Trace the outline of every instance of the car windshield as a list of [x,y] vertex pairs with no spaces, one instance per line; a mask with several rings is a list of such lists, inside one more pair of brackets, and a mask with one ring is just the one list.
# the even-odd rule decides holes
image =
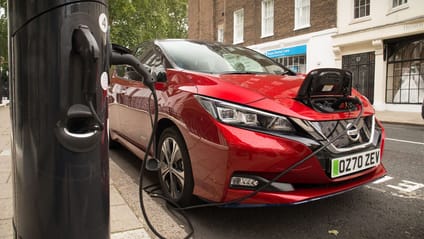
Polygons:
[[235,46],[228,46],[216,43],[206,44],[208,43],[199,43],[187,41],[171,41],[173,40],[160,42],[160,44],[165,51],[167,55],[178,67],[189,70],[217,74],[283,74],[287,73],[287,69],[284,68],[260,53],[254,51],[243,47]]

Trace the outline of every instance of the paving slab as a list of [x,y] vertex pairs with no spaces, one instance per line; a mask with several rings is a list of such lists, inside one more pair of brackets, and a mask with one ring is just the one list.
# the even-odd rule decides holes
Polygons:
[[7,182],[9,183],[0,183],[0,199],[8,199],[12,200],[13,193],[12,186],[11,182]]
[[0,239],[12,239],[13,237],[13,233],[12,220],[10,219],[6,219],[4,220],[0,220]]
[[12,201],[14,201],[10,198],[5,198],[7,199],[0,199],[0,220],[9,219],[11,219],[13,216],[13,205]]
[[120,232],[137,229],[141,229],[143,226],[129,207],[126,204],[124,205],[111,206],[110,210],[111,216],[111,231],[112,233],[116,232]]
[[150,237],[147,232],[143,229],[136,229],[138,230],[124,231],[126,232],[115,233],[111,235],[111,239],[149,239]]
[[111,185],[110,188],[110,206],[125,205],[127,204],[120,194],[116,188]]

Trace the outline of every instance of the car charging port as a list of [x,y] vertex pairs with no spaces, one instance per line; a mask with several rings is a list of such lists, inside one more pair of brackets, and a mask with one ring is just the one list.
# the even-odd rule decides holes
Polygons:
[[350,97],[346,97],[334,98],[329,97],[327,98],[322,98],[310,99],[308,104],[317,111],[322,112],[330,113],[335,112],[340,112],[353,111],[358,110],[358,106],[356,106],[360,104],[357,98]]
[[307,105],[317,111],[327,113],[352,111],[357,110],[360,103],[357,98],[351,96],[352,90],[352,73],[346,70],[331,68],[320,69],[312,70],[305,78],[304,82],[300,88],[296,99]]

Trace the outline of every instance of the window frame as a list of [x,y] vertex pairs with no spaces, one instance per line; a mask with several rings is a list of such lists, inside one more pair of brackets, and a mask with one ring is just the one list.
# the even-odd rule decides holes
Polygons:
[[388,0],[391,7],[388,11],[386,15],[387,16],[396,12],[403,10],[410,8],[409,7],[407,0]]
[[[424,49],[424,39],[411,39],[392,43],[388,43],[387,48],[397,48],[387,56],[386,67],[386,83],[385,102],[388,104],[401,104],[418,105],[422,104],[424,97],[424,53],[420,56],[412,56],[415,52],[415,48],[421,46],[421,49]],[[411,66],[419,66],[413,68]],[[419,50],[417,52],[424,52]]]
[[[353,0],[353,18],[354,20],[359,19],[366,18],[370,17],[371,9],[371,0]],[[361,10],[364,10],[364,15],[361,15]],[[365,1],[366,2],[362,5],[361,6],[361,1]]]
[[295,0],[294,13],[294,21],[295,19],[294,26],[294,30],[297,30],[307,28],[311,26],[310,23],[311,2],[310,0]]
[[[233,17],[233,44],[236,44],[243,43],[244,39],[244,8],[242,8],[235,11],[234,10]],[[242,16],[240,17],[241,19],[239,23],[238,21],[238,16]]]
[[219,24],[217,28],[217,42],[221,42],[222,44],[224,41],[224,26],[223,24]]
[[392,0],[392,8],[396,8],[403,5],[408,3],[408,1],[406,0]]
[[261,38],[272,36],[274,35],[274,0],[262,0],[261,5]]

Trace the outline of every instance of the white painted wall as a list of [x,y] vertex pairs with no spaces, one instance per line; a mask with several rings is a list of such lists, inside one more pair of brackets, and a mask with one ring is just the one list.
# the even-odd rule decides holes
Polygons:
[[291,47],[301,45],[307,45],[306,62],[306,73],[313,69],[317,68],[334,67],[336,66],[334,53],[332,52],[333,46],[333,40],[332,36],[336,33],[336,28],[325,30],[302,35],[278,40],[255,45],[250,46],[248,47],[252,49],[265,54],[265,52],[272,50]]
[[333,44],[333,40],[330,33],[325,35],[319,36],[311,38],[310,39],[307,44],[307,71],[318,68],[327,68],[336,66],[334,54],[332,50]]
[[371,51],[375,52],[375,59],[374,106],[376,110],[381,111],[387,110],[392,111],[421,112],[421,105],[405,104],[385,104],[386,80],[386,69],[387,63],[383,58],[383,40],[415,35],[424,33],[424,0],[409,0],[407,3],[392,9],[393,0],[370,0],[370,16],[365,17],[358,19],[353,19],[354,9],[354,0],[338,0],[338,14],[337,21],[338,33],[333,36],[333,51],[335,54],[335,65],[341,68],[341,56]]
[[407,0],[409,2],[396,8],[391,8],[393,0],[370,0],[370,16],[358,19],[354,19],[353,13],[354,0],[338,0],[337,5],[338,10],[337,25],[339,30],[339,34],[377,27],[401,22],[406,20],[424,16],[424,0]]

